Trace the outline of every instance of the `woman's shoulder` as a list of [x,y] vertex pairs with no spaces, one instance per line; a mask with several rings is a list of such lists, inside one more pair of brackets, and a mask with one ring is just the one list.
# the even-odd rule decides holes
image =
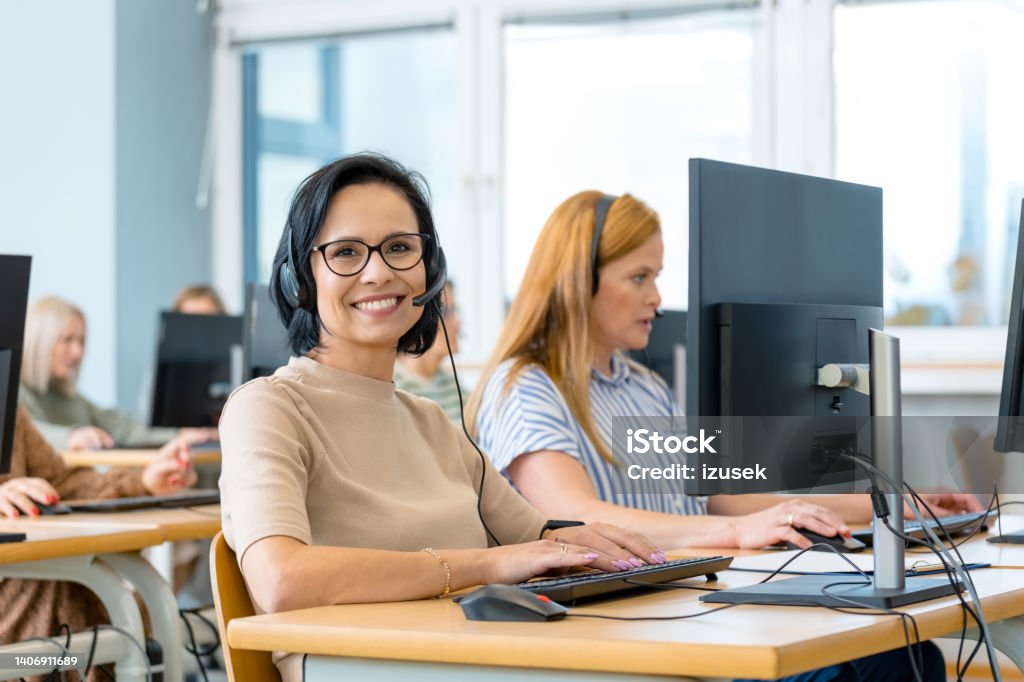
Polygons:
[[485,395],[485,408],[494,408],[511,400],[517,403],[527,403],[534,405],[556,403],[561,404],[563,400],[560,391],[546,370],[536,363],[519,361],[512,359],[500,364],[488,380]]
[[264,412],[268,406],[277,406],[277,410],[294,408],[294,402],[286,397],[289,391],[285,390],[288,380],[276,375],[255,378],[236,388],[229,396],[225,404],[223,412],[225,416],[230,413],[241,411],[247,413],[257,411]]

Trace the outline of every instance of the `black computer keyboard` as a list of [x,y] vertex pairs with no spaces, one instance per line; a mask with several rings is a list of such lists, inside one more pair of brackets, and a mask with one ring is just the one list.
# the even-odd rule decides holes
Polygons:
[[189,507],[210,504],[218,504],[220,500],[219,489],[194,489],[163,496],[144,496],[116,498],[92,501],[70,502],[65,503],[74,512],[114,512],[156,508],[176,508]]
[[[987,527],[988,518],[995,516],[997,512],[993,510],[992,512],[982,511],[944,517],[940,517],[938,522],[930,518],[925,518],[925,524],[931,529],[942,539],[944,534],[940,527],[944,528],[946,533],[951,535],[963,532],[968,532],[980,527]],[[926,536],[920,521],[904,521],[904,533],[909,536],[924,540]],[[871,527],[852,531],[851,536],[871,547],[873,539]]]
[[25,541],[27,537],[25,533],[0,533],[0,543],[7,543],[20,542]]
[[651,564],[615,573],[608,573],[600,571],[590,571],[554,578],[533,580],[518,584],[521,588],[559,602],[569,602],[626,590],[643,588],[642,582],[657,584],[699,576],[706,576],[710,579],[716,579],[715,573],[725,569],[733,562],[731,557],[717,557],[673,559],[663,564]]

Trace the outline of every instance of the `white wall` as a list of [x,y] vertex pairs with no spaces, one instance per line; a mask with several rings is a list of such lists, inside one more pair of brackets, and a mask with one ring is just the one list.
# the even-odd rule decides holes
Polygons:
[[140,377],[153,362],[158,310],[168,308],[176,291],[186,284],[209,282],[211,270],[209,217],[195,203],[208,111],[212,49],[210,15],[196,13],[195,4],[178,0],[0,0],[0,252],[33,255],[30,300],[52,293],[81,306],[88,320],[88,346],[80,383],[81,392],[96,403],[137,412]]
[[30,299],[53,293],[81,305],[89,321],[89,347],[81,378],[81,391],[101,404],[111,405],[115,399],[115,285],[114,122],[115,88],[114,0],[0,0],[0,252],[33,255]]

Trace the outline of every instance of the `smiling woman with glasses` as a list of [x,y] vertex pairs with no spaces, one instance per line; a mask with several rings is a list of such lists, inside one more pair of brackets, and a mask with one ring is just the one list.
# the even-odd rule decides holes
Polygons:
[[357,239],[341,239],[316,246],[312,250],[320,252],[327,267],[336,274],[342,276],[353,276],[360,273],[367,265],[372,254],[377,252],[391,269],[401,271],[409,270],[419,264],[423,258],[426,244],[431,235],[416,233],[401,233],[389,237],[378,244],[371,245]]
[[[512,489],[436,404],[396,389],[392,379],[398,353],[421,355],[435,344],[442,308],[430,292],[441,292],[443,262],[422,178],[387,158],[362,153],[336,161],[307,178],[295,194],[275,260],[270,294],[288,331],[294,357],[271,377],[257,379],[238,389],[226,403],[221,422],[223,469],[221,480],[224,535],[238,556],[248,589],[259,612],[269,612],[331,604],[420,599],[483,583],[515,583],[552,570],[585,564],[614,572],[635,561],[663,563],[666,557],[640,535],[601,523],[544,532],[545,519]],[[285,681],[302,679],[301,656],[274,656]]]

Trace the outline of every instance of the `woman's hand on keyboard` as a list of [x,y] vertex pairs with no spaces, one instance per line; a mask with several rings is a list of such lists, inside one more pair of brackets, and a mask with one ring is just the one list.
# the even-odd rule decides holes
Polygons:
[[527,543],[493,548],[485,551],[489,562],[487,583],[518,583],[543,574],[561,574],[574,567],[586,566],[610,572],[617,572],[648,564],[665,562],[666,557],[643,536],[609,524],[596,523],[549,531],[543,540]]
[[189,487],[195,484],[197,476],[192,465],[188,442],[184,439],[179,437],[169,442],[162,447],[157,458],[144,469],[142,476],[142,482],[149,493],[155,495],[164,495]]
[[[981,504],[975,495],[968,493],[921,493],[920,497],[936,516],[940,518],[947,516],[984,511],[985,507]],[[908,505],[904,504],[904,520],[916,520]],[[930,518],[926,511],[922,508],[925,518]]]
[[665,563],[666,555],[643,535],[617,526],[599,522],[562,528],[547,531],[544,537],[559,542],[565,542],[592,548],[602,555],[595,563],[594,567],[613,572],[641,566],[647,564],[656,564]]

